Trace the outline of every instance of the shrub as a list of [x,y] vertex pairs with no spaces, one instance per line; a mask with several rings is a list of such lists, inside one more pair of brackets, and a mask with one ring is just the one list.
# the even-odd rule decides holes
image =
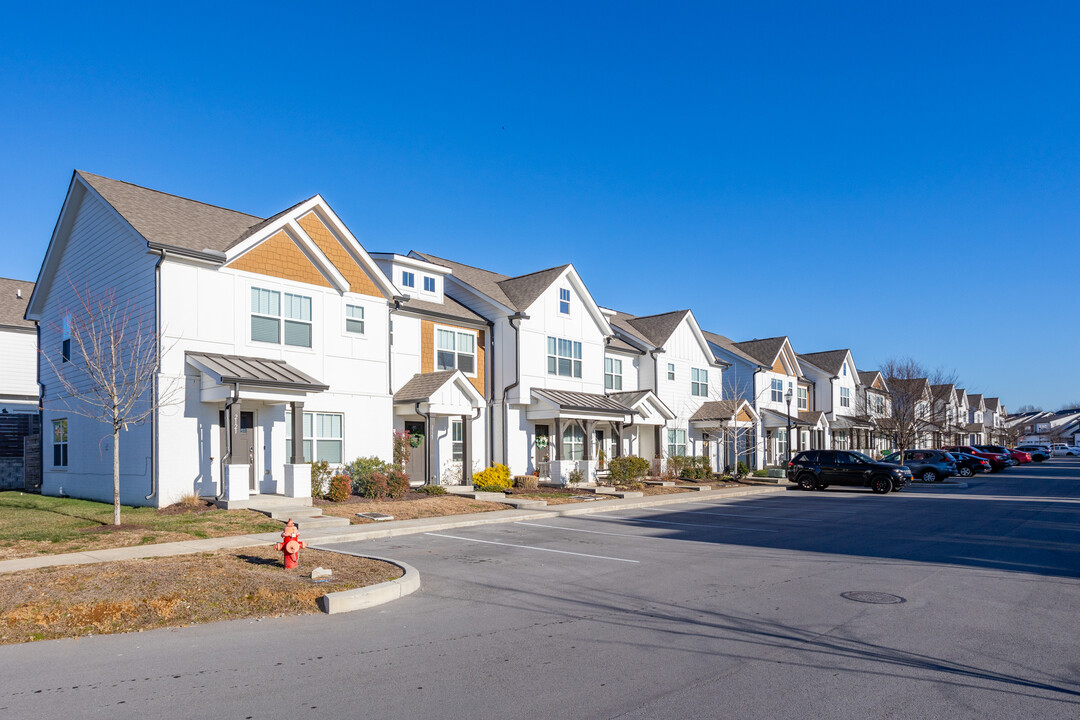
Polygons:
[[379,500],[386,499],[389,493],[388,479],[387,474],[380,472],[373,472],[358,483],[359,487],[357,494],[366,498]]
[[351,480],[348,476],[342,475],[336,475],[330,479],[329,489],[326,495],[327,499],[333,502],[343,502],[348,499],[351,494],[352,487]]
[[736,479],[740,479],[746,476],[749,472],[749,468],[747,464],[743,461],[738,461],[737,463],[735,475]]
[[392,470],[392,466],[379,458],[374,456],[357,458],[351,463],[349,468],[353,484],[353,493],[365,497],[374,497],[365,492],[364,488],[370,486],[370,476],[375,473],[387,474]]
[[399,499],[404,497],[408,492],[410,488],[408,475],[404,472],[400,470],[393,470],[387,477],[387,489],[389,497],[393,499]]
[[767,477],[769,472],[765,469],[759,469],[752,472],[753,477]]
[[438,485],[425,485],[412,489],[416,492],[428,495],[436,496],[439,495],[446,495],[447,491],[445,487]]
[[712,476],[711,464],[708,457],[692,456],[672,456],[668,461],[669,468],[673,474],[682,479],[695,480],[709,480]]
[[408,461],[412,445],[411,440],[411,433],[396,429],[393,433],[393,450],[394,466],[399,469],[403,468]]
[[519,489],[530,491],[538,489],[538,477],[534,475],[520,475],[513,478],[513,487]]
[[646,459],[635,456],[626,456],[611,459],[608,464],[611,479],[615,485],[629,484],[647,475],[650,469],[650,464]]
[[313,498],[322,498],[326,493],[331,474],[331,470],[327,461],[316,461],[311,464],[311,493]]
[[568,480],[570,484],[578,484],[584,482],[584,478],[583,474],[579,469],[575,468],[570,472],[568,476]]
[[497,464],[493,466],[473,475],[473,486],[476,491],[503,492],[511,487],[510,471],[507,466],[501,464]]

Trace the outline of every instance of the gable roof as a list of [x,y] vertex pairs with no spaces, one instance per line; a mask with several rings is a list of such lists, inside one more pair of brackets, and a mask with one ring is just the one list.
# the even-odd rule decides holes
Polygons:
[[632,326],[655,347],[662,347],[674,332],[677,327],[690,312],[689,310],[680,310],[661,314],[641,317],[629,316],[628,323]]
[[434,302],[413,297],[406,297],[402,302],[401,310],[415,312],[419,314],[445,315],[471,321],[478,324],[487,322],[483,317],[448,295],[443,294],[443,303]]
[[761,364],[770,367],[772,367],[777,357],[780,353],[786,340],[786,335],[777,337],[738,342],[733,343],[739,348],[747,354],[754,358]]
[[843,364],[849,353],[848,349],[840,349],[835,350],[813,353],[798,354],[800,360],[804,359],[809,363],[834,376],[839,375]]
[[410,254],[426,261],[450,268],[453,277],[500,304],[512,310],[519,310],[512,299],[508,297],[499,283],[511,277],[418,251],[412,251]]
[[737,415],[743,408],[755,418],[757,414],[745,399],[724,399],[724,400],[704,402],[690,418],[690,422],[726,421]]
[[535,300],[555,282],[570,265],[566,264],[561,266],[539,271],[525,275],[509,278],[498,283],[504,294],[511,302],[513,307],[523,312],[532,305]]
[[[20,328],[35,328],[34,322],[24,319],[28,303],[35,286],[35,282],[4,278],[0,278],[0,326],[4,326]],[[21,289],[21,298],[18,294]]]
[[757,359],[738,347],[736,343],[729,338],[719,334],[703,330],[703,334],[707,341],[740,358],[754,365],[763,365]]
[[76,174],[108,203],[150,244],[196,251],[212,250],[222,252],[248,235],[253,228],[267,221],[256,216],[185,198],[121,181],[77,170]]
[[984,398],[984,404],[987,410],[995,410],[999,409],[999,405],[1000,403],[999,398]]
[[975,394],[969,393],[967,397],[969,405],[978,405],[983,404],[983,398],[982,394]]
[[645,348],[653,348],[658,347],[635,326],[630,322],[635,316],[615,310],[605,309],[605,313],[609,313],[609,323],[615,331],[630,339]]
[[426,401],[449,381],[459,371],[455,369],[438,371],[424,374],[417,373],[403,386],[394,394],[394,403]]

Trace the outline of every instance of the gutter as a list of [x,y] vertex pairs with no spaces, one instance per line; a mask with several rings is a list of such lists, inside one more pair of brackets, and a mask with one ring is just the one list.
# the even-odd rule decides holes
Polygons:
[[148,242],[147,244],[150,250],[160,252],[164,254],[166,251],[174,255],[192,258],[214,263],[219,265],[224,264],[227,258],[225,253],[207,248],[201,251],[163,244]]
[[392,349],[392,331],[391,329],[393,313],[401,308],[401,300],[395,296],[392,306],[388,306],[388,336],[389,342],[387,342],[388,394],[392,399],[393,395]]
[[225,417],[228,424],[226,435],[226,451],[222,458],[221,481],[219,484],[219,491],[215,498],[221,501],[225,495],[226,469],[231,459],[233,450],[232,443],[232,428],[233,424],[232,407],[240,402],[239,393],[239,383],[234,383],[234,395],[226,399],[225,408]]
[[150,449],[150,492],[143,499],[150,500],[158,495],[158,449],[159,435],[158,418],[160,395],[159,386],[161,371],[161,267],[167,257],[167,252],[163,247],[154,268],[155,276],[155,339],[156,365],[157,369],[152,386],[150,425],[151,438]]
[[508,392],[518,386],[520,379],[520,361],[521,357],[520,338],[520,327],[514,324],[514,320],[521,320],[529,318],[525,314],[518,312],[508,317],[508,321],[515,334],[515,378],[513,382],[503,388],[501,399],[503,413],[502,440],[502,461],[508,465],[508,405],[506,399]]
[[[487,426],[488,438],[485,450],[485,468],[494,465],[493,450],[495,442],[494,437],[493,404],[494,372],[496,357],[496,345],[494,337],[494,323],[490,320],[485,320],[487,327],[487,334],[486,338],[488,349],[485,355],[486,372],[485,381],[485,404],[488,411],[485,420]],[[491,398],[487,396],[487,387],[492,387]]]

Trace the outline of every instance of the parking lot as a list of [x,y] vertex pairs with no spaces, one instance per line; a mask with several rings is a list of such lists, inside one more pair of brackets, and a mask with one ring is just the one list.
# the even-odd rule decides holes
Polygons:
[[[222,717],[377,717],[504,718],[837,717],[1072,718],[1080,714],[1074,627],[1080,604],[1080,460],[1059,459],[975,478],[968,488],[919,488],[883,496],[860,490],[797,491],[725,501],[696,501],[660,508],[545,519],[338,545],[337,549],[404,560],[421,572],[422,590],[395,603],[352,614],[231,623],[74,643],[41,643],[0,649],[2,666],[24,668],[5,688],[0,705],[23,717],[63,717],[75,700],[92,715],[125,700],[124,713],[155,713],[152,697]],[[92,675],[115,678],[92,689],[81,682],[82,664],[96,651],[111,660]]]

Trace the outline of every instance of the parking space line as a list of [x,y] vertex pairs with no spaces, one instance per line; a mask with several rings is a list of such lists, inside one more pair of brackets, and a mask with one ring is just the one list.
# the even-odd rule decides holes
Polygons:
[[519,548],[560,554],[564,554],[591,558],[633,563],[640,563],[636,560],[596,555],[558,550],[548,548],[491,541],[434,533],[423,533],[426,535],[437,537],[459,540],[478,543]]
[[553,529],[565,531],[612,536],[650,539],[652,536],[626,533],[617,533],[573,528],[522,521],[518,521],[513,524]]
[[660,524],[714,528],[739,530],[749,532],[757,532],[778,533],[780,530],[740,527],[735,526],[699,523],[690,523],[639,518],[605,517],[594,516],[589,519],[608,522],[640,522]]

